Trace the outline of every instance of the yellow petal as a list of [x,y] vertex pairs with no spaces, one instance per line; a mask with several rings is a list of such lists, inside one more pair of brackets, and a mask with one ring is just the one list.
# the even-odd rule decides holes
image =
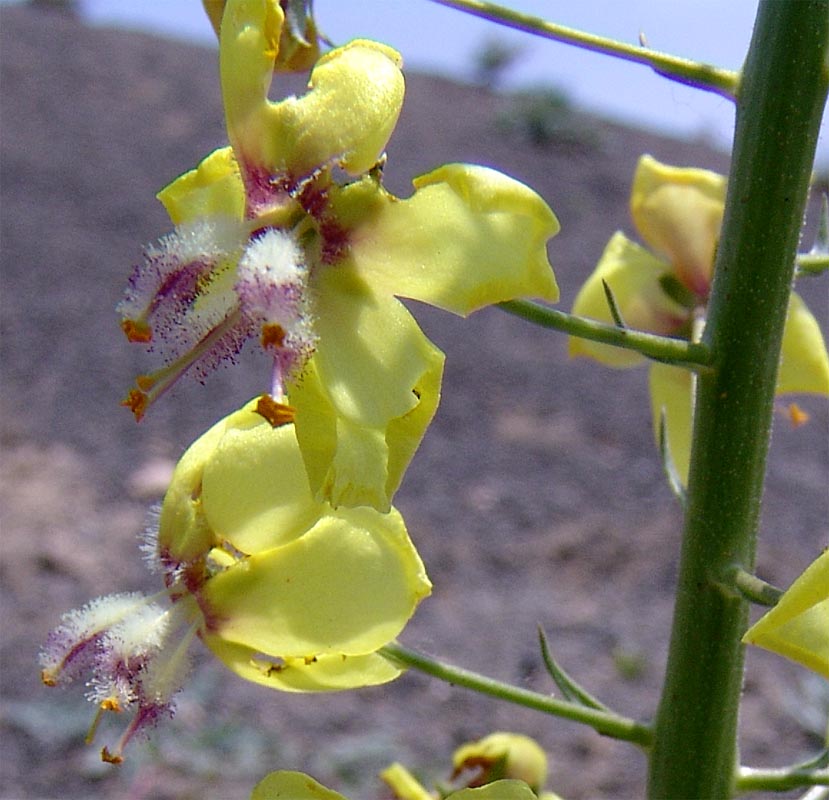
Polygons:
[[225,10],[220,41],[220,68],[229,136],[239,158],[249,165],[299,178],[334,161],[352,174],[364,172],[377,162],[396,124],[403,101],[404,85],[399,54],[388,46],[365,40],[356,40],[331,51],[319,59],[311,75],[308,93],[301,97],[290,97],[275,103],[268,100],[271,75],[277,54],[284,16],[275,0],[236,0]]
[[[673,334],[685,324],[688,312],[665,294],[659,283],[660,277],[670,271],[669,266],[629,239],[619,231],[610,239],[595,269],[578,293],[573,306],[573,314],[594,319],[609,324],[614,323],[602,281],[609,286],[626,325],[633,329],[666,335]],[[633,351],[609,346],[572,336],[569,341],[570,356],[586,356],[613,367],[628,367],[642,362],[644,357]]]
[[348,800],[342,795],[326,788],[304,773],[289,771],[277,771],[269,774],[254,787],[250,800]]
[[160,191],[157,196],[176,225],[202,217],[225,216],[240,220],[244,218],[245,206],[245,193],[239,169],[230,146],[215,151],[202,160],[196,168],[184,174]]
[[661,416],[664,409],[668,449],[682,483],[687,485],[692,443],[695,378],[694,373],[681,368],[655,362],[649,369],[649,377],[653,426],[655,437],[658,443]]
[[162,506],[159,529],[159,548],[177,560],[192,561],[225,541],[243,553],[250,554],[275,547],[302,535],[324,512],[326,507],[312,498],[292,424],[274,428],[256,411],[257,397],[209,429],[183,455],[176,468]]
[[[311,0],[302,0],[302,13],[287,14],[280,36],[277,56],[273,71],[304,71],[310,69],[319,57],[319,35],[316,24],[305,4],[310,4]],[[222,19],[227,0],[203,0],[203,5],[216,35],[220,36]],[[295,0],[289,0],[289,6],[296,6]]]
[[403,671],[378,654],[347,656],[338,654],[320,655],[308,660],[301,658],[288,658],[268,659],[256,650],[245,646],[228,642],[208,633],[203,636],[205,643],[226,666],[243,679],[278,691],[309,693],[338,691],[383,684],[397,678]]
[[425,432],[435,413],[440,399],[444,358],[444,354],[436,347],[431,342],[426,354],[427,366],[412,390],[417,399],[416,405],[406,413],[390,420],[386,428],[386,440],[388,451],[386,494],[390,502],[399,486],[410,462],[422,440]]
[[234,415],[230,415],[213,426],[189,447],[177,464],[163,502],[159,520],[158,552],[163,559],[170,558],[175,561],[190,562],[208,553],[218,542],[209,527],[202,508],[201,489],[204,468],[224,434],[228,424],[232,424]]
[[267,132],[266,118],[271,107],[268,98],[274,63],[278,53],[278,45],[284,20],[284,14],[277,0],[235,0],[227,4],[222,18],[219,42],[221,86],[230,141],[236,150],[236,158],[247,163],[264,164],[263,154],[270,145],[265,139]]
[[251,401],[242,412],[237,412],[210,456],[204,469],[202,485],[202,501],[205,516],[216,537],[225,540],[244,553],[253,554],[287,543],[304,533],[324,512],[323,506],[312,497],[293,427],[289,424],[274,428],[261,416],[253,410],[256,401]]
[[319,378],[314,359],[309,363],[298,382],[291,389],[291,402],[297,408],[296,429],[308,477],[314,494],[335,506],[369,505],[386,512],[409,463],[421,441],[438,405],[444,356],[437,348],[429,346],[427,367],[412,389],[416,404],[405,413],[374,426],[354,422],[334,405]]
[[631,211],[634,222],[645,242],[670,261],[677,277],[690,289],[703,298],[707,297],[712,275],[715,252],[720,233],[726,192],[726,179],[715,172],[693,168],[678,168],[662,164],[646,154],[640,160],[634,177],[631,199]]
[[829,549],[827,549],[798,577],[773,608],[758,620],[745,634],[742,641],[777,653],[798,662],[829,679]]
[[338,509],[322,517],[307,533],[287,544],[243,559],[235,566],[208,579],[201,593],[212,633],[229,642],[241,644],[271,656],[285,658],[305,658],[326,654],[364,655],[373,652],[397,636],[431,587],[419,557],[408,537],[402,518],[394,509],[384,515],[369,507]]
[[776,393],[813,393],[829,395],[829,356],[823,336],[817,321],[803,301],[796,293],[791,293],[783,337],[780,368],[778,373]]
[[376,294],[345,263],[337,267],[320,271],[315,280],[318,345],[314,356],[320,379],[338,411],[356,422],[371,427],[379,426],[410,411],[418,401],[412,390],[429,367],[434,348],[405,307],[395,298]]
[[462,789],[447,796],[446,800],[537,800],[537,796],[525,782],[516,780],[499,780],[482,787]]
[[556,301],[559,295],[553,271],[547,259],[546,242],[559,231],[558,220],[542,198],[527,186],[493,169],[465,164],[450,164],[414,179],[415,193],[403,201],[384,192],[370,177],[348,187],[332,201],[340,223],[352,231],[350,245],[354,265],[366,282],[393,295],[417,299],[461,315],[500,301],[522,297]]
[[[292,405],[297,409],[296,428],[313,492],[323,492],[335,505],[367,502],[385,510],[395,489],[437,406],[443,356],[425,336],[404,306],[393,297],[375,295],[345,263],[316,274],[317,315],[316,328],[319,340],[312,364],[288,390]],[[384,452],[391,446],[393,453]]]

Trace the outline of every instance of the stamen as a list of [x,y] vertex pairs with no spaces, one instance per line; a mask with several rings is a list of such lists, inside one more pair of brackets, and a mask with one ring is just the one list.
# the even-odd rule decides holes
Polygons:
[[133,343],[147,343],[151,342],[153,337],[151,328],[147,322],[143,320],[124,319],[121,323],[121,327],[129,341]]
[[255,411],[267,421],[275,428],[294,422],[296,411],[294,407],[274,400],[270,395],[263,395],[258,399]]
[[98,648],[102,638],[111,627],[118,624],[145,604],[146,598],[138,592],[111,595],[93,600],[84,607],[64,614],[58,627],[51,632],[39,656],[42,669],[41,679],[48,686],[70,683],[86,670],[91,668],[97,658]]
[[237,309],[206,335],[191,349],[165,367],[151,374],[139,375],[136,379],[136,388],[132,389],[120,404],[132,410],[137,422],[142,419],[148,407],[166,393],[188,369],[192,367],[198,360],[216,346],[223,336],[231,333],[243,321],[241,312]]
[[103,702],[98,705],[97,709],[84,740],[85,745],[91,745],[94,739],[101,721],[105,712],[110,710],[121,711],[120,707],[116,708],[111,708],[106,706],[105,702]]
[[41,680],[43,684],[49,687],[54,687],[60,684],[52,669],[47,669],[45,668],[41,670]]
[[282,358],[278,352],[274,358],[273,362],[271,386],[271,397],[278,402],[281,402],[285,396]]
[[117,765],[123,763],[123,757],[120,751],[116,750],[116,754],[112,754],[106,746],[101,750],[101,758],[103,762]]
[[286,332],[280,325],[273,323],[267,323],[262,326],[261,343],[264,348],[272,347],[276,349],[282,348],[285,344]]

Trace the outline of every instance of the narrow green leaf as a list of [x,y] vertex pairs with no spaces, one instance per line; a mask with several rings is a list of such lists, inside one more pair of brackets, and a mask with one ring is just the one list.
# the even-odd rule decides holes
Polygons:
[[551,655],[544,630],[539,626],[538,633],[542,655],[547,671],[565,698],[573,702],[577,702],[584,706],[604,711],[608,711],[607,707],[577,683],[555,660]]
[[602,278],[602,283],[604,291],[608,304],[611,315],[618,328],[627,329],[627,326],[622,316],[614,295],[608,283]]

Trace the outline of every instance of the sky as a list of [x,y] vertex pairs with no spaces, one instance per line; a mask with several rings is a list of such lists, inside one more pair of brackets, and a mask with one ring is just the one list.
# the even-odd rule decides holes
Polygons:
[[[658,76],[648,67],[593,53],[498,26],[425,0],[314,0],[315,15],[322,30],[336,43],[357,37],[374,38],[392,45],[403,54],[405,68],[473,78],[475,55],[492,39],[521,48],[519,60],[507,74],[507,86],[552,86],[564,91],[577,105],[615,119],[677,135],[700,138],[726,148],[730,147],[734,121],[733,104],[719,96],[688,88]],[[568,26],[635,44],[642,32],[652,48],[731,69],[739,69],[750,41],[757,0],[566,0],[511,0],[510,7]],[[81,8],[92,24],[135,28],[215,46],[215,39],[198,0],[81,0]],[[819,164],[829,167],[829,129],[825,120],[819,148]]]

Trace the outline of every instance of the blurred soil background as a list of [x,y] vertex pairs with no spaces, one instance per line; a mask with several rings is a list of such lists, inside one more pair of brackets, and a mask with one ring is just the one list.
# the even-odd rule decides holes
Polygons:
[[[211,424],[262,390],[269,370],[252,352],[202,385],[185,381],[138,425],[118,401],[150,360],[124,341],[113,308],[143,247],[171,229],[154,192],[226,140],[214,50],[117,30],[89,29],[69,15],[25,6],[1,10],[2,412],[0,595],[2,602],[0,754],[0,798],[243,798],[262,775],[276,768],[301,769],[358,800],[383,797],[376,771],[399,759],[429,781],[447,777],[453,747],[499,728],[533,734],[550,754],[551,787],[567,799],[643,797],[644,759],[633,749],[574,724],[508,706],[410,673],[391,685],[336,695],[280,695],[242,682],[209,657],[200,657],[174,720],[131,749],[120,769],[99,762],[99,745],[116,737],[125,720],[106,720],[95,748],[82,745],[93,711],[79,689],[47,690],[38,682],[38,647],[64,611],[110,591],[155,589],[135,546],[149,506],[159,500],[168,471],[187,444]],[[561,663],[596,695],[628,715],[645,719],[654,711],[663,674],[681,517],[665,484],[651,436],[645,369],[618,371],[567,358],[565,338],[492,309],[461,319],[413,304],[415,315],[448,356],[442,407],[396,499],[434,582],[434,592],[402,636],[402,641],[478,671],[545,692],[552,691],[535,639],[540,624]],[[531,184],[550,202],[563,226],[549,247],[567,309],[616,228],[635,236],[626,207],[636,160],[644,151],[670,163],[727,170],[728,157],[702,144],[665,139],[582,114],[554,91],[515,97],[426,75],[408,75],[408,94],[400,123],[388,147],[387,185],[406,196],[412,177],[450,160],[489,164]],[[765,503],[758,571],[775,584],[787,585],[827,543],[829,451],[827,403],[804,399],[811,422],[797,430],[778,414]],[[742,726],[742,758],[751,765],[783,765],[818,750],[828,702],[826,684],[771,654],[749,652]],[[803,280],[799,289],[826,327],[826,279]],[[296,91],[301,83],[277,80],[276,92]],[[813,231],[817,215],[813,206],[806,224]]]

